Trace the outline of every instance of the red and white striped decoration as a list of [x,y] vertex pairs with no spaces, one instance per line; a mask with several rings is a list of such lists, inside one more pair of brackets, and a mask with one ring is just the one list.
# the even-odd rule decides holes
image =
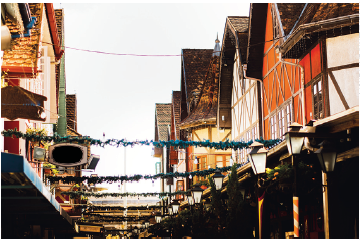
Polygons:
[[293,208],[294,224],[294,238],[299,237],[299,198],[294,196],[293,199]]

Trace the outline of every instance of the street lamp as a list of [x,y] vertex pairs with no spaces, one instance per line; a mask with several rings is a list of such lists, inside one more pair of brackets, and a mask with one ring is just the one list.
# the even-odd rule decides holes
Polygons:
[[146,220],[144,224],[145,224],[145,228],[147,228],[151,225],[150,224],[149,220]]
[[193,206],[194,204],[194,199],[192,195],[191,191],[188,191],[186,195],[188,199],[188,202],[189,206]]
[[157,223],[160,223],[162,218],[161,213],[159,212],[157,212],[155,216],[155,219]]
[[215,173],[212,177],[214,181],[216,188],[216,190],[221,190],[222,188],[223,180],[225,176],[220,173],[222,172],[218,169],[213,173]]
[[195,204],[199,204],[201,200],[201,195],[202,197],[203,190],[200,186],[200,184],[195,184],[193,188],[192,187],[191,191],[194,201]]
[[171,204],[169,204],[168,209],[169,216],[170,215],[174,214],[173,213],[173,210]]
[[266,161],[267,153],[268,151],[264,148],[263,147],[264,145],[260,143],[255,141],[249,146],[254,148],[252,150],[249,154],[250,158],[250,162],[255,175],[257,175],[261,173],[265,173],[266,165]]
[[296,123],[292,123],[290,126],[291,129],[287,132],[285,134],[285,138],[289,154],[291,155],[296,154],[300,154],[304,141],[304,136],[300,134],[301,132],[302,125],[299,124],[295,122]]
[[334,149],[334,147],[330,141],[325,140],[319,144],[321,148],[314,152],[317,154],[317,155],[321,165],[323,171],[326,173],[334,171],[334,167],[336,162],[337,154],[337,153]]
[[178,200],[174,199],[171,204],[172,208],[173,215],[174,213],[176,215],[178,212],[179,206],[180,208],[180,202],[179,204]]

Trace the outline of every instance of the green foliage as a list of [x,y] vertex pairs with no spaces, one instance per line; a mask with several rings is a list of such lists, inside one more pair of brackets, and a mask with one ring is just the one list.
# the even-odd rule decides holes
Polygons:
[[[254,142],[252,140],[248,142],[239,142],[226,140],[225,142],[210,142],[209,140],[199,141],[184,141],[180,140],[158,141],[149,140],[143,141],[128,141],[124,139],[119,140],[115,139],[109,139],[105,141],[102,141],[98,139],[94,139],[86,136],[82,137],[74,136],[68,136],[62,137],[55,133],[52,137],[47,136],[43,135],[36,135],[27,133],[23,133],[19,131],[15,128],[14,130],[4,130],[1,132],[3,136],[8,137],[12,137],[13,135],[17,138],[30,139],[34,139],[38,141],[42,140],[43,141],[49,142],[53,141],[57,143],[64,142],[70,143],[75,142],[82,144],[86,143],[90,143],[90,145],[95,145],[103,147],[107,145],[118,147],[122,146],[127,147],[125,146],[146,145],[152,145],[159,148],[168,147],[178,147],[182,149],[190,146],[212,148],[219,150],[224,150],[231,149],[235,150],[247,148]],[[276,145],[282,141],[281,139],[268,140],[264,140],[261,138],[255,141],[262,143],[266,147],[270,147]]]
[[[56,165],[50,164],[52,163],[45,162],[44,164],[43,162],[43,167],[46,168],[56,168]],[[55,175],[59,173],[59,170],[55,169],[51,169],[52,173]]]
[[275,181],[284,178],[289,178],[292,174],[292,165],[290,164],[284,163],[286,164],[281,164],[275,167],[274,169],[266,168],[266,172],[267,176],[266,181]]

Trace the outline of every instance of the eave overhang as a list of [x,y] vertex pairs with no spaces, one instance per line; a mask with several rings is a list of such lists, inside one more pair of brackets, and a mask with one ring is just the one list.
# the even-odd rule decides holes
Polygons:
[[[280,51],[283,57],[283,58],[298,59],[304,54],[304,49],[310,49],[311,45],[316,42],[319,38],[323,36],[328,37],[334,37],[346,34],[354,33],[359,31],[359,14],[351,14],[353,15],[344,16],[301,25],[292,33],[280,47]],[[334,30],[328,33],[327,32],[328,30]],[[301,49],[298,51],[296,50]]]
[[2,178],[1,187],[1,198],[2,216],[7,217],[6,221],[10,221],[15,218],[27,217],[23,221],[29,224],[40,224],[44,227],[49,227],[59,229],[70,230],[75,232],[73,221],[56,200],[54,196],[43,183],[38,175],[23,156],[1,152],[1,174]]

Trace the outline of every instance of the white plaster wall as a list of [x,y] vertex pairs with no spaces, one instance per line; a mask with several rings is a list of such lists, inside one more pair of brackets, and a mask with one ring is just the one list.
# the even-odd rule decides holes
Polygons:
[[[350,64],[359,63],[359,33],[353,34],[326,39],[327,56],[328,68],[330,68]],[[350,108],[359,105],[359,67],[354,67],[356,68],[351,68],[333,71],[332,72],[337,82],[344,97]],[[328,75],[329,90],[330,116],[345,110],[345,108],[340,98],[330,77]]]
[[326,41],[327,56],[327,60],[328,68],[349,64],[355,63],[359,63],[359,33],[354,33],[356,34],[351,34],[337,37],[333,38],[328,38]]
[[[334,76],[346,101],[350,108],[354,107],[359,105],[359,68],[353,68],[349,69],[345,69],[336,71],[332,71]],[[338,113],[345,110],[345,108],[336,90],[332,81],[328,75],[329,88],[330,110],[330,115]]]

